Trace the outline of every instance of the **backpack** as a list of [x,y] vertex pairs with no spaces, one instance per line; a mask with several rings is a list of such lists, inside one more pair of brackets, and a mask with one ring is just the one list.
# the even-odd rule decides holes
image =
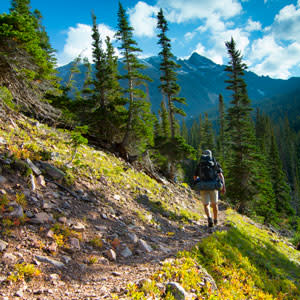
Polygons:
[[200,159],[199,167],[200,167],[199,177],[201,181],[212,181],[216,180],[217,176],[217,173],[215,168],[216,166],[216,162],[214,158],[212,158],[208,155],[202,155]]

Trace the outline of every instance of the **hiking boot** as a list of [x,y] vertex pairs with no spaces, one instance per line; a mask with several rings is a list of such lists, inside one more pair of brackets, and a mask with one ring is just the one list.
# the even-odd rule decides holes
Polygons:
[[218,219],[214,219],[214,225],[218,225]]
[[208,218],[208,227],[213,227],[213,223],[212,218]]

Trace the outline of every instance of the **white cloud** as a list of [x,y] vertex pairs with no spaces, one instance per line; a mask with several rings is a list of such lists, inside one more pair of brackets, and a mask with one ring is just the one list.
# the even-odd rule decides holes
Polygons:
[[236,0],[209,0],[211,1],[203,0],[158,0],[157,6],[164,9],[167,20],[176,23],[180,23],[188,21],[193,19],[197,19],[210,18],[210,16],[216,14],[225,19],[227,19],[236,15],[241,12],[242,8],[240,3]]
[[274,23],[273,23],[272,27],[272,31],[276,37],[283,40],[298,41],[300,42],[300,1],[298,1],[298,3],[297,7],[292,4],[286,6],[282,9],[279,12],[275,17]]
[[300,63],[300,43],[295,42],[287,46],[282,46],[277,43],[273,35],[269,35],[257,40],[253,44],[251,48],[251,55],[249,56],[249,60],[252,65],[250,69],[259,75],[268,75],[274,78],[278,78],[287,79],[291,74],[289,70],[294,66]]
[[[60,66],[68,63],[78,56],[87,57],[91,63],[92,61],[92,28],[90,25],[82,24],[77,24],[76,27],[70,27],[67,32],[67,37],[65,45],[63,51],[57,54],[58,64]],[[106,35],[110,37],[112,42],[114,40],[114,36],[115,32],[110,28],[104,24],[99,24],[98,28],[100,35],[103,40],[103,47],[105,50],[105,43]]]
[[187,41],[191,40],[195,37],[196,33],[197,32],[187,32],[184,36]]
[[250,19],[248,19],[248,22],[246,27],[245,30],[249,32],[256,31],[258,31],[262,29],[261,23],[257,21],[253,21],[250,17]]
[[129,18],[130,22],[134,29],[136,35],[139,36],[144,36],[151,37],[155,36],[155,30],[157,23],[156,15],[157,15],[159,9],[157,7],[148,5],[147,3],[140,1],[139,1],[133,9],[129,9]]

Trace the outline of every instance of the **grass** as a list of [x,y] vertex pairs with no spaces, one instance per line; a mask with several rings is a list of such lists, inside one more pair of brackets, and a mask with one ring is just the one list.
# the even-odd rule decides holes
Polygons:
[[[165,284],[170,281],[175,281],[181,284],[186,291],[195,293],[199,299],[230,300],[250,299],[273,300],[293,300],[300,299],[300,254],[281,240],[277,236],[255,226],[249,219],[230,210],[226,212],[231,226],[227,231],[217,232],[206,238],[189,252],[180,252],[176,260],[164,264],[160,271],[152,276],[152,283],[147,288],[134,285],[129,286],[129,299],[147,299],[148,295],[154,294],[157,299],[171,299],[171,295],[164,298],[162,292],[157,289],[158,284]],[[203,274],[198,266],[204,266],[213,277],[219,290],[214,293],[209,282],[203,281]],[[279,240],[276,244],[273,240]]]

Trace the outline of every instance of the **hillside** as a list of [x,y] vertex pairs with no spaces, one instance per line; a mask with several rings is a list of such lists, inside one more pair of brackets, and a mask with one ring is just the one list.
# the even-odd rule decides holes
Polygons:
[[[1,219],[0,242],[0,294],[3,299],[300,299],[300,254],[288,240],[288,233],[257,224],[251,220],[232,211],[222,202],[220,206],[221,214],[220,225],[211,230],[207,229],[205,218],[197,195],[185,184],[174,185],[161,178],[160,183],[143,173],[138,163],[134,166],[105,151],[89,146],[80,145],[74,161],[70,162],[73,152],[70,131],[52,128],[21,115],[7,115],[0,120],[0,209]],[[176,291],[170,292],[167,287],[172,286]]]
[[[217,108],[218,98],[219,93],[223,94],[226,104],[230,99],[230,94],[226,88],[226,81],[228,76],[224,70],[225,66],[216,64],[210,60],[194,52],[189,59],[174,59],[181,67],[178,72],[178,83],[181,88],[180,96],[185,97],[188,105],[183,108],[187,114],[188,118],[195,118],[202,112]],[[298,89],[300,82],[300,78],[292,78],[288,80],[274,79],[264,76],[259,76],[250,71],[245,73],[245,81],[248,87],[248,93],[251,100],[258,103],[264,103],[266,99],[291,93]],[[154,56],[140,61],[148,67],[144,71],[153,81],[148,84],[149,99],[151,100],[153,111],[158,112],[162,98],[161,93],[158,88],[160,84],[160,58]],[[58,75],[62,78],[62,82],[66,82],[69,76],[72,63],[58,68]],[[81,74],[74,74],[74,79],[77,83],[76,85],[81,88],[84,80],[84,66],[80,66]],[[123,73],[123,65],[119,61],[119,71]]]

